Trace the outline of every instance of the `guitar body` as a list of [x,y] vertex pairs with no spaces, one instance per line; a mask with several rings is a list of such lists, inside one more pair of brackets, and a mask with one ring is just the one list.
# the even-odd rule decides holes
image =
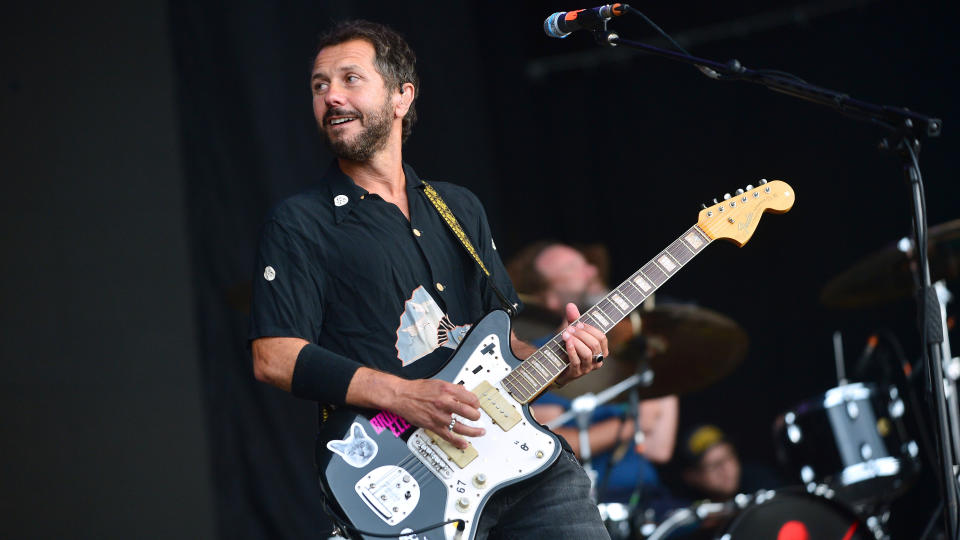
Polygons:
[[[466,523],[462,538],[473,538],[481,511],[494,493],[506,486],[537,475],[556,461],[561,449],[558,437],[531,418],[528,405],[517,402],[500,383],[502,379],[522,363],[510,351],[510,319],[504,311],[494,311],[476,323],[446,365],[433,378],[464,385],[469,391],[484,387],[489,407],[481,409],[481,420],[457,419],[469,425],[486,428],[484,437],[468,438],[477,455],[472,457],[456,449],[446,451],[423,429],[410,426],[402,419],[387,412],[344,408],[336,410],[320,428],[316,458],[322,488],[331,505],[358,530],[400,537],[449,520],[460,519]],[[422,532],[416,539],[453,539],[457,532],[454,523]]]

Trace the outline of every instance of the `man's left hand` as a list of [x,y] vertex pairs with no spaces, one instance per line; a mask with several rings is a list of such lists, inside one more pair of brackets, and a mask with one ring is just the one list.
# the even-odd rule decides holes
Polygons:
[[[580,318],[580,313],[576,305],[569,302],[566,307],[566,321],[567,327],[562,334],[568,356],[569,365],[557,379],[556,383],[562,386],[603,365],[603,359],[609,355],[607,336],[600,330],[590,325],[575,321]],[[601,355],[598,361],[594,361],[595,355]]]

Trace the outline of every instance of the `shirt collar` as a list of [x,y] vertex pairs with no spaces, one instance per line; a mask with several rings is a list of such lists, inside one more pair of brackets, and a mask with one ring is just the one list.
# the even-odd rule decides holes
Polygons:
[[[324,175],[327,180],[327,184],[329,188],[329,200],[333,203],[335,219],[337,224],[341,223],[350,213],[361,198],[366,196],[369,192],[355,183],[351,178],[341,171],[338,163],[335,159]],[[412,167],[403,162],[403,167],[406,180],[406,188],[409,194],[413,189],[423,189],[423,183]]]

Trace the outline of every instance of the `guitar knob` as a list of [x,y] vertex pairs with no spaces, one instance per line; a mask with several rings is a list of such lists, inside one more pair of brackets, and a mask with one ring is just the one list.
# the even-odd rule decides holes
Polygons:
[[487,476],[483,473],[477,473],[473,478],[473,483],[476,487],[481,488],[485,485],[487,481]]
[[742,195],[744,193],[744,189],[737,189],[736,192],[737,195]]
[[731,194],[729,193],[725,193],[723,197],[724,200],[727,200],[731,198]]
[[464,511],[468,509],[470,505],[470,501],[468,497],[462,496],[458,498],[456,505],[458,510]]

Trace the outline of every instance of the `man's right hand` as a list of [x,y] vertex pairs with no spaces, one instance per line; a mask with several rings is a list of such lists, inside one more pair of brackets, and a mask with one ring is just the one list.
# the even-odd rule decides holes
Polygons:
[[[466,448],[469,442],[461,436],[473,437],[482,436],[486,430],[465,425],[459,419],[480,420],[479,401],[478,397],[460,385],[434,379],[409,380],[363,367],[357,370],[349,386],[346,398],[348,404],[363,407],[387,410],[402,417],[413,425],[430,430],[459,448]],[[452,431],[448,429],[454,414],[458,418]]]
[[[412,424],[432,431],[461,449],[468,445],[467,440],[458,435],[472,437],[481,436],[486,432],[481,428],[470,427],[458,421],[451,432],[449,426],[453,415],[472,420],[480,420],[479,399],[462,386],[444,381],[431,379],[410,380],[361,366],[355,373],[349,384],[346,395],[346,403],[358,407],[386,410],[402,417]],[[299,351],[309,343],[301,338],[270,337],[255,340],[252,344],[254,371],[257,379],[274,385],[289,392]]]
[[[474,421],[480,419],[479,402],[477,396],[460,385],[433,379],[408,380],[400,386],[397,402],[393,411],[414,425],[428,429],[462,449],[468,446],[467,440],[457,434],[472,437],[482,436],[485,432],[484,428],[471,427],[458,420],[463,417]],[[454,414],[458,419],[452,431],[448,429]]]

